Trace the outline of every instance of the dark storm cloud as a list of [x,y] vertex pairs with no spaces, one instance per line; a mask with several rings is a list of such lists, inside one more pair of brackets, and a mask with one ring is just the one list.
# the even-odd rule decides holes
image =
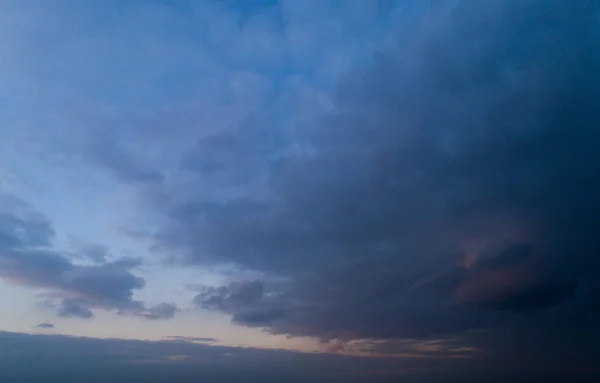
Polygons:
[[[509,329],[588,326],[597,316],[600,245],[596,229],[600,208],[600,156],[596,153],[600,142],[599,3],[594,1],[540,0],[439,2],[412,33],[398,37],[398,45],[376,55],[367,69],[358,70],[340,82],[332,112],[304,131],[278,133],[277,149],[263,145],[268,133],[239,138],[220,134],[201,140],[196,151],[182,155],[181,170],[188,178],[182,189],[164,188],[161,199],[147,201],[167,218],[155,235],[156,249],[182,255],[188,264],[230,263],[266,274],[265,280],[207,288],[195,298],[198,305],[230,314],[236,323],[267,328],[269,332],[343,339],[370,338],[428,337],[477,329]],[[269,160],[266,172],[250,172],[248,183],[266,185],[258,192],[251,186],[247,195],[238,177],[214,199],[204,192],[216,174],[227,180],[256,161],[256,153]]]
[[[304,133],[305,141],[293,136],[289,141],[309,149],[306,155],[279,156],[268,171],[269,190],[257,198],[239,198],[225,202],[192,197],[172,206],[156,206],[172,220],[155,236],[161,246],[182,251],[190,262],[231,262],[275,276],[287,278],[287,283],[252,282],[207,289],[197,296],[196,304],[230,314],[235,322],[253,326],[267,326],[272,332],[332,338],[424,336],[501,325],[518,325],[535,310],[565,308],[546,322],[562,315],[590,316],[591,290],[596,289],[599,270],[597,252],[600,247],[595,230],[598,213],[600,156],[595,153],[600,141],[600,84],[596,75],[600,62],[598,43],[598,2],[546,1],[465,1],[433,11],[411,39],[402,38],[395,49],[380,53],[368,71],[356,73],[341,83],[334,112]],[[198,176],[244,168],[246,156],[257,143],[215,136],[216,148],[185,156],[185,169],[197,169]]]
[[52,242],[54,235],[51,225],[45,218],[34,211],[25,203],[13,197],[1,195],[3,204],[0,214],[0,239],[0,278],[22,286],[47,289],[52,299],[60,300],[57,315],[65,317],[91,318],[93,314],[91,309],[96,308],[115,310],[123,314],[140,316],[149,319],[171,319],[176,311],[175,305],[165,303],[155,307],[147,307],[141,302],[133,300],[133,291],[144,287],[145,283],[144,279],[133,275],[131,270],[141,265],[139,260],[124,258],[116,261],[99,263],[90,266],[74,264],[68,257],[52,248]]
[[[531,246],[517,245],[503,251],[499,254],[488,259],[482,258],[471,266],[471,275],[464,280],[456,292],[457,300],[467,304],[482,305],[517,311],[525,311],[553,306],[572,296],[578,288],[577,280],[567,275],[563,275],[551,265],[537,263],[533,257],[535,249]],[[543,268],[550,268],[545,273]]]

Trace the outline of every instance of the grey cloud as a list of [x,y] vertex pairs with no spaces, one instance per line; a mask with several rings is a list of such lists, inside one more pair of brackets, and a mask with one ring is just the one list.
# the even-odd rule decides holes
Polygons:
[[2,267],[0,272],[3,277],[7,278],[16,279],[17,281],[28,280],[39,286],[53,283],[53,279],[57,276],[70,269],[71,265],[67,259],[56,253],[46,250],[32,250],[28,251],[16,250],[4,250],[0,260]]
[[244,325],[249,326],[269,326],[273,325],[276,321],[281,319],[285,316],[286,312],[282,309],[270,309],[264,310],[258,310],[242,312],[238,312],[233,315],[232,320],[235,323]]
[[74,256],[78,257],[82,257],[87,260],[97,263],[102,263],[106,262],[110,254],[108,246],[100,244],[86,242],[81,239],[77,237],[70,237],[70,243],[75,251]]
[[94,261],[100,263],[105,262],[108,254],[108,247],[104,245],[92,244],[82,248],[81,252],[85,256]]
[[54,329],[55,326],[53,324],[49,323],[42,323],[36,326],[37,327],[43,329]]
[[85,307],[85,303],[74,299],[64,299],[57,313],[58,317],[75,317],[85,319],[89,319],[93,317],[93,313],[89,308]]
[[251,305],[261,300],[264,294],[264,286],[263,282],[259,280],[247,281],[236,283],[232,283],[227,289],[227,294],[224,298],[225,302],[235,305]]
[[[149,3],[133,6],[113,20],[114,30],[91,31],[78,24],[70,25],[58,7],[21,5],[10,7],[7,18],[24,18],[24,28],[14,31],[13,38],[32,52],[62,58],[60,66],[53,60],[40,61],[37,56],[15,54],[14,61],[40,77],[42,72],[49,77],[47,83],[71,89],[58,97],[49,85],[39,92],[28,83],[14,85],[27,95],[45,103],[69,110],[59,133],[44,136],[51,144],[48,150],[77,161],[85,159],[111,171],[120,181],[134,185],[144,184],[159,185],[166,181],[168,166],[152,166],[168,157],[170,162],[182,148],[188,148],[190,142],[198,141],[198,151],[188,156],[203,162],[191,160],[191,168],[211,173],[231,159],[245,165],[232,172],[242,177],[246,169],[256,173],[264,161],[257,157],[273,142],[277,143],[279,131],[271,129],[260,136],[262,143],[243,140],[216,155],[209,145],[220,140],[205,136],[219,130],[218,138],[232,134],[237,139],[246,132],[246,124],[265,126],[284,116],[305,119],[309,111],[296,109],[309,89],[298,75],[287,78],[287,71],[304,73],[316,69],[320,81],[327,82],[343,73],[347,62],[360,55],[378,39],[383,24],[398,24],[393,12],[385,13],[386,6],[347,2],[311,5],[308,14],[319,15],[320,25],[306,17],[303,6],[275,3],[264,6],[242,4],[237,7],[212,2],[180,6]],[[104,18],[97,16],[97,7],[76,10],[83,25],[101,23]],[[281,86],[298,88],[302,94],[286,95],[274,103],[271,96]],[[38,43],[49,30],[58,35],[55,40]],[[54,17],[43,24],[35,21],[45,13],[51,13]],[[285,77],[272,83],[265,75],[272,73]],[[206,41],[199,41],[194,30],[204,29]],[[152,48],[138,42],[142,36],[152,42]],[[161,27],[171,23],[181,27],[167,30]],[[135,105],[136,112],[129,113],[124,105]],[[88,76],[91,69],[97,75]],[[246,158],[241,160],[238,151]]]
[[162,182],[163,176],[158,170],[150,169],[131,156],[126,151],[119,147],[120,141],[113,137],[105,130],[95,135],[90,146],[89,154],[95,162],[102,165],[123,182],[132,183],[146,183],[153,184]]
[[526,311],[554,306],[571,297],[577,292],[579,281],[573,276],[565,275],[559,272],[549,259],[545,257],[541,259],[535,253],[536,249],[528,245],[514,245],[491,256],[483,255],[471,265],[470,271],[464,278],[461,285],[456,291],[456,299],[462,303],[487,306],[516,311]]
[[147,308],[139,314],[143,317],[150,320],[165,319],[172,319],[177,311],[177,308],[175,304],[162,303],[155,307]]
[[[367,70],[357,71],[340,83],[332,112],[304,131],[286,134],[265,172],[257,176],[267,180],[263,192],[244,195],[242,187],[234,197],[210,199],[203,191],[203,174],[221,169],[244,169],[255,141],[247,143],[213,138],[228,149],[215,153],[198,150],[185,157],[184,169],[200,169],[197,182],[183,192],[164,190],[175,198],[163,200],[153,208],[168,218],[155,236],[157,246],[182,255],[189,264],[229,262],[268,274],[261,286],[257,282],[206,289],[195,298],[198,305],[230,314],[237,323],[266,327],[270,332],[343,339],[430,336],[480,329],[513,328],[584,324],[597,317],[590,291],[595,291],[600,270],[595,220],[600,212],[597,151],[600,98],[597,72],[600,62],[597,3],[560,0],[519,2],[498,0],[486,1],[442,2],[408,38],[401,38],[396,46],[379,54]],[[270,277],[282,278],[288,282],[271,286]],[[307,148],[300,155],[291,146]]]
[[95,155],[94,161],[100,163],[104,163],[105,167],[116,175],[121,181],[128,182],[158,183],[162,181],[163,175],[157,171],[149,170],[138,164],[132,159],[122,152],[116,151],[106,151],[106,148],[110,147],[116,143],[114,142],[109,142],[97,149],[98,151]]
[[[184,156],[181,160],[181,169],[193,171],[203,176],[229,175],[233,180],[248,181],[254,177],[262,170],[265,163],[278,143],[277,135],[260,128],[261,121],[254,121],[251,117],[239,130],[232,132],[222,132],[205,137],[199,140],[194,151]],[[231,164],[237,164],[233,168]]]
[[14,196],[0,193],[0,245],[4,248],[17,248],[24,245],[36,247],[50,245],[54,235],[51,225],[47,218],[31,210],[25,202]]
[[194,299],[195,304],[205,309],[222,311],[231,314],[233,322],[244,325],[253,326],[269,325],[281,318],[285,315],[285,311],[275,303],[265,297],[265,289],[264,282],[258,280],[233,283],[227,286],[222,286],[217,288],[211,287],[204,288]]
[[130,273],[130,269],[139,266],[140,261],[133,259],[131,260],[122,260],[91,267],[79,267],[73,268],[62,273],[61,277],[64,288],[68,290],[78,291],[83,295],[99,301],[114,302],[115,305],[121,302],[129,302],[132,300],[133,290],[144,288],[145,282],[143,278],[137,277]]
[[[51,300],[59,300],[58,315],[65,317],[77,317],[87,319],[93,317],[92,309],[98,308],[117,311],[123,314],[143,317],[147,319],[171,319],[176,311],[176,306],[164,303],[155,307],[146,307],[144,303],[133,300],[133,291],[144,288],[145,280],[134,275],[131,270],[141,265],[140,259],[123,258],[112,262],[103,262],[88,266],[75,264],[63,254],[53,249],[52,240],[54,235],[50,223],[42,216],[34,211],[23,202],[12,199],[13,203],[6,203],[0,219],[5,223],[0,229],[0,238],[9,238],[0,243],[0,278],[22,286],[46,289]],[[9,200],[8,196],[3,199]]]

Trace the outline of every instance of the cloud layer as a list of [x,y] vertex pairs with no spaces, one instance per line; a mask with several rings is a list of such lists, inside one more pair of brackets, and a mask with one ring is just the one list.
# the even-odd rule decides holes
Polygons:
[[[178,341],[147,342],[113,339],[106,340],[60,336],[14,334],[0,332],[0,352],[4,365],[0,373],[0,380],[32,383],[74,381],[100,382],[109,381],[118,383],[139,380],[150,382],[168,381],[186,383],[201,380],[216,380],[226,383],[246,382],[250,379],[268,382],[282,381],[293,382],[339,382],[360,383],[364,382],[389,383],[401,380],[407,382],[457,382],[467,380],[477,382],[500,382],[505,381],[526,382],[535,381],[558,382],[568,380],[576,383],[593,382],[594,374],[567,374],[558,368],[550,374],[541,374],[533,369],[519,370],[511,366],[488,364],[476,371],[470,370],[468,374],[460,371],[472,361],[456,359],[393,358],[389,359],[345,357],[337,355],[305,354],[281,350],[267,350],[204,345]],[[436,362],[436,368],[430,368],[432,360]],[[431,349],[436,345],[422,345]]]

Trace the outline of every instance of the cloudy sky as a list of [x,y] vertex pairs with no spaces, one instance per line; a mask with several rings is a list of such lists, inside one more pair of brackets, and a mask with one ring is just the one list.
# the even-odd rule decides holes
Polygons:
[[600,0],[104,0],[0,0],[0,364],[13,366],[1,376],[33,381],[63,374],[67,365],[78,362],[77,376],[112,365],[109,380],[177,373],[182,382],[231,373],[225,380],[278,381],[292,375],[303,381],[443,381],[469,378],[487,381],[501,372],[524,380],[551,375],[591,381],[600,374],[600,257]]

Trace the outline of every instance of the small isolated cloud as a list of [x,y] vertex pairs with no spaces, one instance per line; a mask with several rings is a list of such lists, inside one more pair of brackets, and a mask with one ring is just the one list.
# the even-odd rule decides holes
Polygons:
[[41,323],[36,326],[37,328],[46,329],[54,329],[54,324],[48,323]]
[[172,319],[177,311],[177,308],[175,304],[162,303],[157,306],[153,307],[147,308],[139,312],[139,315],[144,318],[149,320],[166,319]]

